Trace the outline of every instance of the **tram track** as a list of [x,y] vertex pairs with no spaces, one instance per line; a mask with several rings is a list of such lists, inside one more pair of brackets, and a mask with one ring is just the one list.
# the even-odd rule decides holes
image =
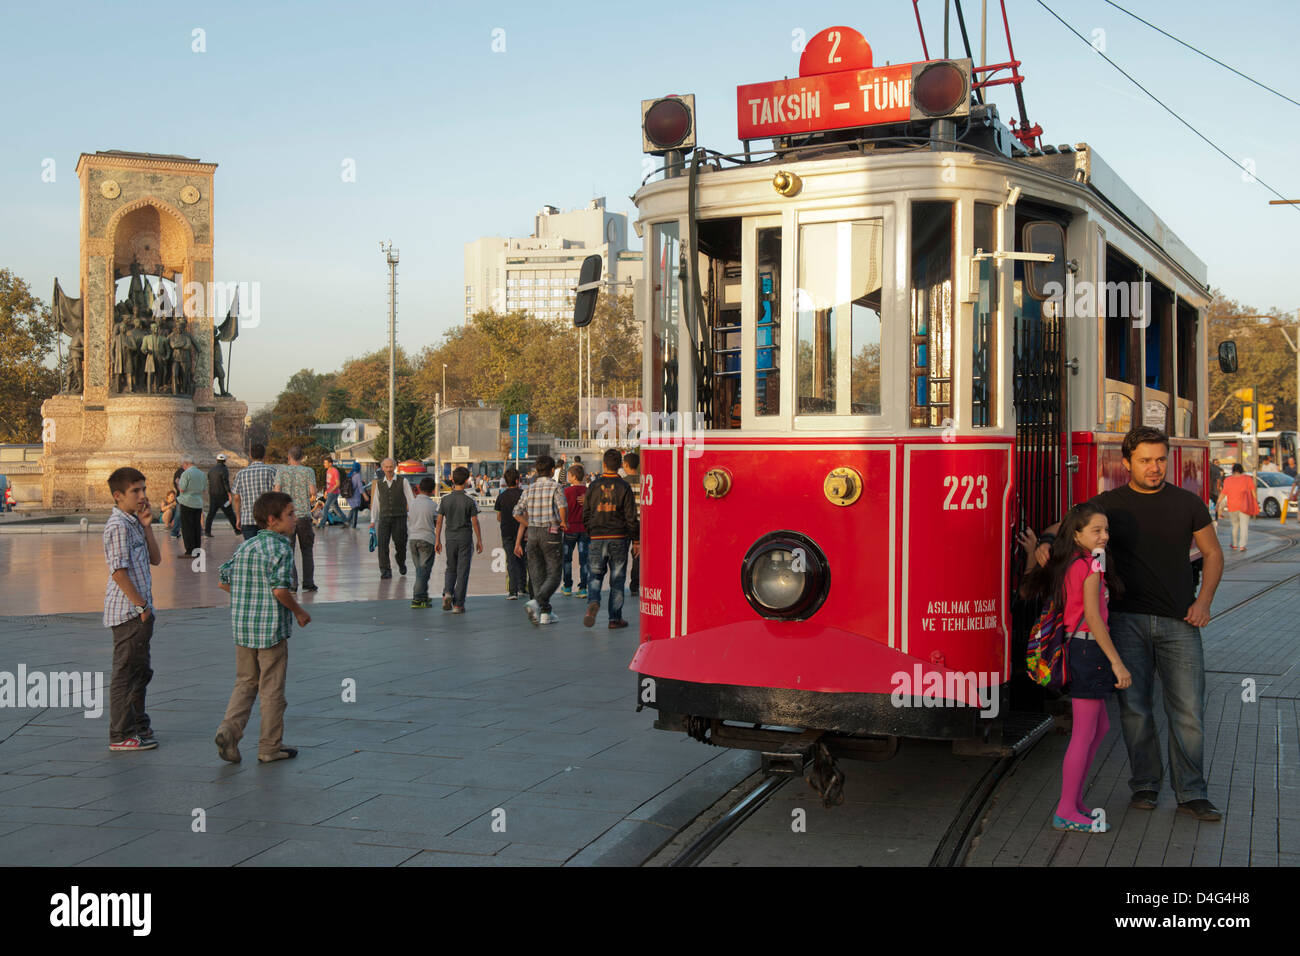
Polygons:
[[[928,865],[932,867],[958,867],[963,865],[979,826],[1002,782],[1047,734],[1039,733],[1009,755],[998,757],[981,771],[963,795],[949,824],[936,844]],[[688,846],[674,854],[666,865],[672,867],[692,867],[701,865],[795,776],[791,775],[764,776],[757,772],[743,784],[745,792],[722,810],[725,798],[714,805],[713,811],[721,809],[721,813],[699,831],[698,824],[711,813],[707,810],[693,825],[680,831],[676,842],[683,842],[686,834],[694,829]],[[1232,570],[1272,558],[1300,546],[1300,532],[1283,528],[1280,533],[1269,533],[1284,540],[1282,546],[1234,563]],[[1282,586],[1300,578],[1299,572],[1270,584],[1211,616],[1213,622],[1249,605]],[[671,842],[660,855],[673,849]]]

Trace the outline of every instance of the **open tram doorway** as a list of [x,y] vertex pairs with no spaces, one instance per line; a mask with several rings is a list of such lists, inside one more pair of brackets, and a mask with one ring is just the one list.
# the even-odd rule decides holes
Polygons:
[[[1013,402],[1016,424],[1016,477],[1015,530],[1031,529],[1037,536],[1062,517],[1067,433],[1064,412],[1064,334],[1062,310],[1044,307],[1047,303],[1030,295],[1025,262],[1015,259],[1011,317],[1013,341]],[[1024,666],[1030,632],[1042,609],[1036,603],[1021,600],[1017,593],[1031,558],[1017,545],[1011,554],[1011,706],[1013,710],[1042,711],[1046,693],[1026,676]],[[1024,200],[1015,208],[1015,252],[1028,252],[1025,227],[1036,222],[1051,222],[1068,231],[1071,216],[1062,209]]]

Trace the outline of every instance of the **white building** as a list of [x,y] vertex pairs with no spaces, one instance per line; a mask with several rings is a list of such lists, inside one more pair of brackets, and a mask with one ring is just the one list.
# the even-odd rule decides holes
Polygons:
[[507,311],[521,309],[543,318],[558,319],[572,316],[574,293],[583,259],[593,254],[602,255],[602,277],[618,281],[640,274],[641,252],[627,250],[627,216],[606,211],[604,197],[591,200],[586,208],[562,212],[554,206],[544,206],[536,216],[534,234],[526,238],[485,237],[465,244],[465,319],[482,310]]

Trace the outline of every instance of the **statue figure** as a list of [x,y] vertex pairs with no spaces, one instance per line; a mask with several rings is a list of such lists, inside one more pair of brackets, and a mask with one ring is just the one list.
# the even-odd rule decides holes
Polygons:
[[145,358],[145,370],[148,393],[152,394],[160,389],[162,376],[167,363],[168,355],[168,347],[166,339],[161,335],[159,323],[151,323],[149,335],[144,338],[143,347]]
[[218,395],[229,397],[230,393],[226,390],[224,365],[220,347],[220,331],[214,328],[213,335],[213,374],[218,383]]
[[186,320],[178,317],[175,329],[166,341],[171,353],[171,394],[188,394],[192,389],[192,376],[194,343],[186,328]]
[[133,309],[129,327],[126,333],[131,365],[131,392],[140,391],[145,377],[145,359],[143,345],[146,334],[144,330],[144,320],[139,317],[138,309]]
[[130,392],[131,358],[129,347],[127,320],[124,318],[115,323],[112,339],[111,371],[116,392]]
[[81,332],[77,331],[74,335],[69,345],[69,358],[67,391],[73,393],[80,392],[83,388],[83,371],[84,347]]

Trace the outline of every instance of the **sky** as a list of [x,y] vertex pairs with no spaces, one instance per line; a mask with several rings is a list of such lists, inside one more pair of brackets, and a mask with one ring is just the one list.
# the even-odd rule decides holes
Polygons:
[[[78,285],[79,153],[111,149],[180,154],[214,163],[214,269],[217,280],[260,282],[260,323],[241,332],[229,364],[231,390],[254,409],[274,398],[293,371],[337,369],[346,358],[387,346],[388,280],[381,240],[399,248],[398,342],[412,352],[434,343],[463,318],[463,245],[481,236],[527,236],[539,207],[577,208],[602,195],[610,209],[636,218],[632,195],[643,177],[639,101],[670,93],[695,93],[700,144],[736,152],[735,86],[798,74],[798,42],[831,25],[848,25],[865,34],[879,64],[923,59],[911,0],[795,5],[759,0],[687,4],[566,3],[64,3],[56,16],[39,4],[0,0],[0,89],[7,90],[0,147],[0,264],[26,280],[48,302],[56,275],[70,296]],[[1029,119],[1043,126],[1045,144],[1088,142],[1208,266],[1211,286],[1260,311],[1300,309],[1294,263],[1300,206],[1269,206],[1272,194],[1156,104],[1098,55],[1094,43],[1215,144],[1287,198],[1300,198],[1295,132],[1300,108],[1198,56],[1100,0],[1046,0],[1089,44],[1072,35],[1036,0],[1007,0],[1012,42],[1021,61]],[[1293,99],[1300,99],[1293,63],[1300,3],[1264,0],[1247,5],[1191,0],[1126,0],[1121,6]],[[942,52],[943,0],[920,0],[932,57]],[[989,60],[1006,59],[1006,43],[996,0],[989,3]],[[978,58],[979,2],[962,3]],[[1003,86],[992,94],[1005,120],[1016,114],[1013,95]],[[960,55],[954,15],[952,55]]]

